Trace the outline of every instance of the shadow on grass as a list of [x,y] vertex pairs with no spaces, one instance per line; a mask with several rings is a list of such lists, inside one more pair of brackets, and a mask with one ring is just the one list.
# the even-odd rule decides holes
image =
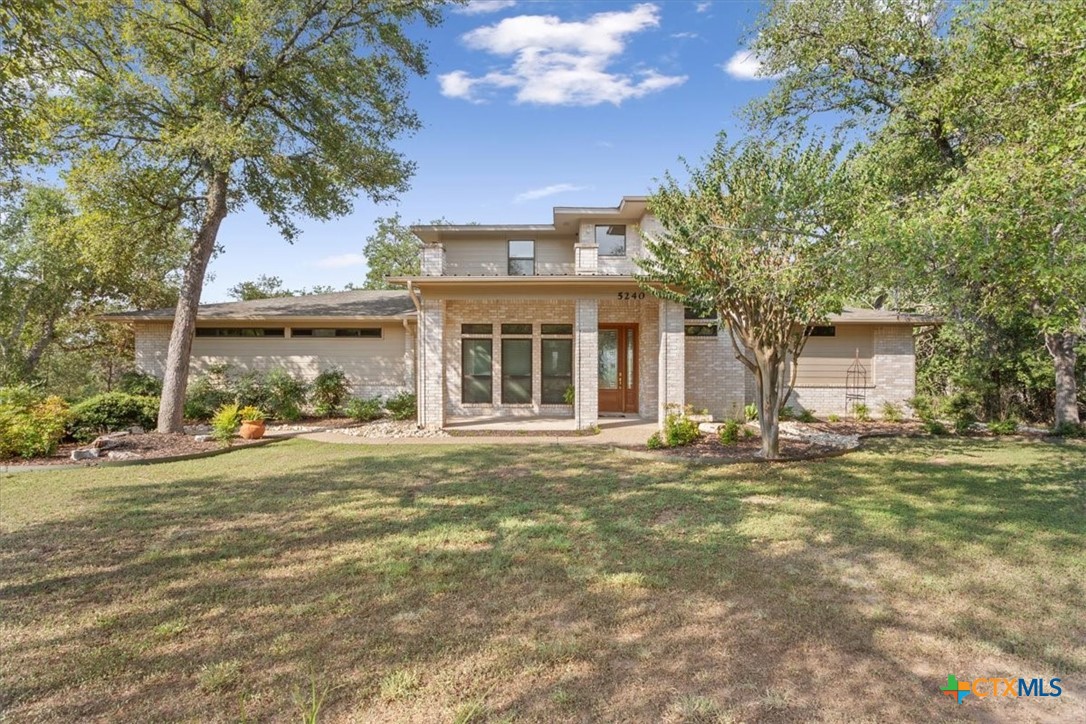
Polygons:
[[[1028,610],[1041,592],[1055,614],[1070,621],[1083,604],[1082,584],[1065,576],[1083,545],[1083,456],[1035,450],[1037,465],[998,461],[1006,445],[878,442],[865,454],[807,464],[713,468],[675,464],[634,464],[590,449],[324,446],[300,441],[225,457],[230,467],[164,465],[160,482],[88,487],[76,513],[9,533],[3,540],[4,655],[10,662],[0,706],[52,718],[229,718],[243,708],[258,720],[283,714],[309,669],[335,689],[325,709],[332,717],[447,718],[464,702],[483,702],[489,714],[541,719],[684,719],[708,706],[736,719],[953,718],[934,692],[950,661],[918,661],[916,653],[886,647],[886,639],[939,638],[944,651],[968,658],[971,649],[954,650],[962,636],[1040,665],[1076,672],[1075,650],[1051,645],[1049,628],[999,629],[988,624],[1007,609]],[[982,578],[955,579],[963,549],[1018,571],[1040,562],[1059,585],[991,588]],[[419,673],[419,690],[399,698],[381,694],[382,677],[407,667]],[[840,697],[841,672],[851,681],[895,681],[883,697]],[[940,600],[976,594],[970,613],[938,610]],[[238,664],[237,679],[221,684],[207,673],[223,662]],[[901,590],[916,581],[932,590]]]

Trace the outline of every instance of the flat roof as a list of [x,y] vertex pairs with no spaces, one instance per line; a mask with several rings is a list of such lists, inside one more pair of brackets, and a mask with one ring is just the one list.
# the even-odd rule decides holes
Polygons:
[[[416,310],[406,290],[353,290],[341,292],[200,305],[197,314],[197,320],[241,320],[287,318],[405,319],[415,317]],[[173,321],[175,311],[173,307],[150,310],[136,310],[100,315],[104,321]]]

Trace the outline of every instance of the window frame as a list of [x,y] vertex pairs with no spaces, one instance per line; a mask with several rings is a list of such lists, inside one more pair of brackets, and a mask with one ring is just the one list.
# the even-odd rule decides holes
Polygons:
[[195,327],[194,337],[205,338],[232,339],[282,339],[286,337],[286,327]]
[[[594,227],[594,239],[597,249],[597,255],[600,257],[617,258],[626,258],[628,249],[628,224],[596,224]],[[600,229],[612,229],[620,227],[623,229],[622,236],[623,239],[621,253],[604,253],[600,244]],[[607,235],[612,236],[612,234]]]
[[[326,340],[337,339],[383,339],[383,327],[356,327],[340,328],[318,327],[303,327],[301,328],[291,328],[291,338],[308,339],[322,339]],[[312,334],[316,332],[326,332],[331,330],[332,334]],[[363,334],[360,332],[373,332],[377,334]],[[359,332],[356,334],[350,333]]]
[[[481,337],[466,337],[461,340],[461,404],[468,405],[492,405],[494,394],[493,386],[494,374],[493,337]],[[469,347],[480,343],[484,343],[489,346],[489,355],[490,361],[489,374],[484,375],[467,373],[467,356]],[[474,381],[486,378],[489,383],[486,387],[487,395],[485,400],[467,400],[467,391],[475,388],[467,384],[469,378]]]
[[[573,341],[572,336],[554,336],[541,339],[539,357],[540,355],[540,377],[541,381],[540,394],[540,401],[542,405],[570,405],[565,400],[565,390],[573,384]],[[569,363],[569,375],[547,375],[545,360],[547,347],[555,344],[568,345]],[[553,379],[567,380],[562,390],[561,398],[556,401],[548,400],[547,393],[547,381]]]
[[[500,404],[504,406],[515,406],[532,405],[534,398],[533,382],[534,374],[534,349],[533,338],[526,336],[510,336],[501,338],[500,352],[501,356],[500,391]],[[506,362],[506,344],[527,345],[527,355],[528,369],[527,374],[512,375],[507,373],[508,366]],[[507,400],[507,382],[511,382],[514,378],[521,381],[527,380],[527,399],[512,401]]]
[[[536,243],[534,239],[507,239],[507,276],[536,276]],[[519,255],[514,257],[513,250],[513,244],[524,243],[531,244],[531,255],[527,256]],[[513,273],[514,262],[523,262],[529,260],[531,269],[530,273]]]

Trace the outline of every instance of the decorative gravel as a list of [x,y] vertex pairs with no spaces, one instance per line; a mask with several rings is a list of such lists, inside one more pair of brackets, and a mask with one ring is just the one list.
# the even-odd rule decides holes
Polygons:
[[426,438],[449,437],[448,433],[442,430],[426,430],[418,429],[414,421],[406,421],[381,420],[356,426],[331,429],[326,430],[326,432],[357,437],[384,438]]

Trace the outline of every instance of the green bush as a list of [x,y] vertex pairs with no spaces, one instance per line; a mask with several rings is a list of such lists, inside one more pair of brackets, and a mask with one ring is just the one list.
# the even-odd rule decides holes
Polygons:
[[718,429],[718,437],[721,443],[725,445],[731,445],[738,442],[741,427],[738,421],[734,419],[727,419]]
[[882,416],[885,421],[896,423],[900,422],[904,419],[902,411],[900,407],[892,402],[888,401],[883,403],[881,410]]
[[26,386],[0,388],[0,459],[15,457],[31,458],[51,455],[56,449],[64,435],[69,416],[68,406],[61,398],[54,396],[46,397]]
[[1017,431],[1018,421],[1014,418],[1007,418],[1007,419],[989,422],[987,426],[988,430],[995,435],[1014,435]]
[[241,407],[236,403],[229,403],[223,405],[216,411],[211,420],[212,434],[213,438],[224,444],[230,444],[242,421]]
[[747,422],[752,422],[758,420],[758,414],[757,405],[752,403],[745,406],[744,409],[745,418]]
[[1066,422],[1054,427],[1050,433],[1055,436],[1077,438],[1086,437],[1086,425]]
[[162,392],[162,382],[155,376],[136,370],[123,373],[118,381],[118,391],[131,395],[150,397],[160,397]]
[[228,375],[226,391],[231,399],[243,407],[250,406],[262,408],[268,406],[269,389],[263,374],[259,372],[253,371],[232,375]]
[[219,408],[233,400],[232,396],[216,379],[209,376],[200,376],[190,382],[188,388],[184,408],[184,416],[188,419],[202,421],[210,420]]
[[158,413],[159,399],[155,397],[132,395],[120,392],[111,392],[97,395],[72,406],[69,427],[70,434],[77,440],[90,440],[99,435],[133,426],[138,426],[149,429],[155,426]]
[[817,418],[815,416],[815,410],[804,409],[800,414],[797,419],[801,422],[806,423],[812,423],[817,422]]
[[971,392],[962,391],[953,395],[946,400],[943,406],[945,414],[951,418],[955,431],[959,434],[967,434],[977,420],[976,411],[978,402],[976,396]]
[[273,418],[289,421],[295,421],[301,418],[308,390],[308,385],[281,369],[276,369],[267,374],[265,380],[267,395],[264,407]]
[[794,410],[793,406],[782,406],[779,411],[779,421],[789,421],[794,420],[796,416]]
[[945,435],[949,432],[947,427],[937,419],[932,418],[921,421],[924,429],[928,434],[938,436]]
[[666,446],[671,447],[688,445],[699,439],[701,435],[698,424],[683,414],[673,412],[666,414],[662,439]]
[[870,409],[865,403],[857,403],[853,405],[852,413],[856,420],[860,422],[866,422],[870,420]]
[[314,381],[311,399],[317,414],[321,416],[327,416],[335,414],[340,408],[349,393],[350,389],[345,373],[341,370],[336,368],[331,368],[320,372]]
[[380,397],[373,397],[371,398],[354,398],[348,401],[345,407],[345,412],[347,416],[361,422],[366,422],[375,420],[383,417],[383,411]]
[[922,395],[917,395],[906,402],[912,408],[917,419],[926,422],[935,420],[936,417],[933,403],[929,397]]
[[417,415],[417,399],[415,394],[406,392],[402,392],[386,400],[384,407],[394,420],[408,420],[415,419]]
[[827,416],[827,422],[831,423],[835,423],[840,422],[841,419],[839,415],[834,413],[832,413]]
[[651,434],[646,443],[647,449],[654,450],[661,449],[665,447],[664,443],[659,432],[658,431]]

